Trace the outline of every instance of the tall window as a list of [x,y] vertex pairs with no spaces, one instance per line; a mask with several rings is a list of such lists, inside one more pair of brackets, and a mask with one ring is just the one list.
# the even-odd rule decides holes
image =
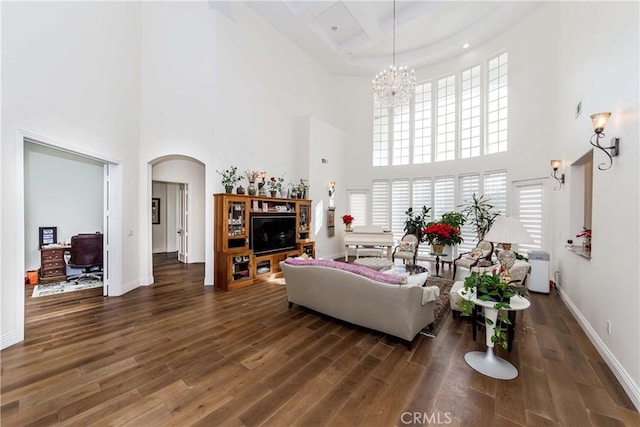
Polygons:
[[431,162],[475,157],[507,150],[508,130],[508,53],[504,52],[482,63],[446,76],[433,82],[429,81],[418,83],[411,102],[401,107],[385,109],[374,101],[373,110],[373,166],[420,164]]
[[364,190],[347,190],[347,212],[354,217],[353,225],[366,225],[370,223],[368,217],[368,191]]
[[461,90],[460,127],[460,158],[466,158],[475,157],[480,155],[480,66],[475,66],[462,72]]
[[372,225],[379,225],[385,227],[389,227],[390,223],[389,196],[389,182],[385,180],[377,180],[373,182],[372,189]]
[[543,200],[544,193],[543,183],[530,183],[526,184],[516,184],[514,190],[514,216],[518,217],[525,228],[529,233],[534,241],[534,244],[518,244],[518,251],[537,250],[542,249],[544,242],[544,236],[543,229],[544,219],[543,215],[544,211]]
[[451,160],[455,159],[456,127],[456,120],[455,116],[456,110],[455,93],[456,87],[455,85],[456,79],[454,74],[438,80],[437,89],[437,119],[436,124],[437,128],[436,141],[436,161]]
[[431,162],[431,148],[432,140],[431,136],[432,130],[432,103],[431,99],[432,95],[431,82],[418,84],[416,88],[416,92],[414,100],[415,109],[414,128],[414,146],[413,163],[418,164]]
[[506,52],[489,60],[488,65],[487,108],[487,130],[486,153],[493,153],[507,151],[507,130],[508,108],[508,55]]
[[388,165],[389,147],[389,134],[388,109],[382,107],[378,102],[374,102],[374,109],[373,132],[374,143],[373,150],[373,166],[384,166]]
[[393,236],[396,241],[400,240],[404,234],[404,224],[406,217],[405,213],[410,204],[410,195],[409,180],[404,179],[402,180],[392,180],[392,199],[391,203],[392,221],[392,230]]
[[507,182],[506,171],[498,171],[496,172],[488,173],[484,175],[484,187],[483,192],[489,199],[490,204],[494,206],[494,212],[498,212],[502,215],[507,215]]
[[437,177],[434,181],[434,196],[433,215],[433,219],[437,221],[441,219],[442,214],[455,210],[455,200],[454,177]]
[[408,104],[394,108],[393,142],[393,156],[392,161],[393,165],[402,165],[409,164],[409,155],[410,137],[409,139],[410,125],[409,114],[410,106]]
[[[459,176],[459,201],[463,204],[466,202],[471,201],[474,194],[479,197],[481,193],[480,184],[480,174],[475,174],[473,175]],[[476,240],[476,234],[471,223],[465,223],[461,229],[461,237],[463,238],[463,242],[459,246],[459,251],[469,251],[473,249],[478,242]]]
[[[412,206],[415,212],[421,212],[422,206],[426,206],[428,208],[432,207],[431,184],[431,178],[421,178],[419,179],[414,179],[412,183]],[[428,218],[432,218],[432,213],[433,212],[429,211]]]

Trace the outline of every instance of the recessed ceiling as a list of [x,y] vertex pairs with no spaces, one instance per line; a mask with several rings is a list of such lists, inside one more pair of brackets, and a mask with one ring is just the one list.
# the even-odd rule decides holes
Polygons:
[[[294,0],[290,1],[254,1],[246,2],[254,11],[297,45],[311,55],[329,71],[337,75],[372,75],[391,64],[393,47],[393,1],[314,1]],[[463,45],[469,42],[471,50],[508,29],[541,4],[540,2],[426,1],[396,1],[396,63],[414,68],[423,67],[461,54]],[[215,2],[210,2],[215,9]]]

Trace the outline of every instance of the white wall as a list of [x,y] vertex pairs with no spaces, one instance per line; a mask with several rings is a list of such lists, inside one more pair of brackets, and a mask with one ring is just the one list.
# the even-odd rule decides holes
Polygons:
[[[314,117],[303,117],[301,121],[301,128],[306,130],[306,139],[310,188],[309,187],[310,197],[313,201],[312,212],[313,239],[316,243],[316,257],[333,258],[343,255],[344,247],[341,222],[337,220],[334,237],[328,237],[327,222],[327,209],[329,204],[328,185],[330,181],[336,181],[336,191],[334,198],[336,209],[336,219],[346,211],[346,189],[342,185],[346,182],[348,173],[344,160],[345,142],[343,132],[336,128]],[[328,163],[322,163],[323,158]]]
[[70,240],[71,236],[81,233],[103,232],[103,165],[96,161],[29,142],[25,147],[24,157],[25,237],[25,271],[40,268],[39,235],[39,227],[48,226],[57,227],[57,242],[63,242]]
[[19,227],[25,215],[18,174],[22,167],[21,156],[22,144],[17,141],[18,128],[40,134],[122,162],[122,178],[127,184],[118,203],[126,213],[118,239],[123,241],[122,272],[114,279],[122,286],[139,282],[138,267],[140,263],[138,244],[139,199],[136,189],[138,185],[138,150],[131,148],[137,146],[139,137],[139,63],[140,53],[139,34],[140,4],[134,3],[90,2],[46,3],[2,2],[2,20],[2,96],[1,172],[2,176],[2,255],[0,272],[1,330],[1,346],[5,347],[23,339],[23,322],[24,292],[22,267],[24,263],[24,231]]
[[[188,209],[189,213],[189,236],[187,249],[188,253],[188,263],[194,263],[205,262],[205,241],[206,234],[205,207],[209,199],[205,195],[205,167],[201,163],[187,159],[168,159],[155,164],[152,172],[154,181],[178,182],[187,184],[189,193]],[[155,227],[161,227],[162,243],[154,244],[154,252],[165,252],[167,247],[167,233],[166,222],[161,218],[161,224]],[[163,204],[167,206],[167,187],[165,183],[157,190],[162,192],[164,199],[161,203],[161,211]],[[166,210],[162,212],[166,219]],[[155,188],[160,183],[154,183]],[[175,203],[175,197],[171,203]],[[154,240],[156,231],[154,228]],[[173,233],[175,235],[175,224]]]
[[[553,218],[556,224],[554,269],[560,271],[563,295],[638,407],[640,403],[640,319],[639,259],[640,177],[638,167],[640,160],[639,137],[640,77],[638,41],[640,32],[639,16],[640,8],[638,2],[558,3],[554,8],[560,22],[572,23],[559,28],[557,44],[558,93],[556,99],[558,123],[555,139],[558,157],[565,161],[566,185],[555,194]],[[588,115],[604,111],[613,112],[601,144],[607,145],[613,135],[621,138],[620,156],[614,158],[611,169],[604,171],[597,170],[597,165],[608,160],[600,150],[594,150],[592,210],[592,260],[587,260],[564,249],[565,240],[574,238],[584,225],[569,215],[575,208],[571,203],[575,179],[568,165],[590,150],[589,139],[594,132]],[[574,112],[576,104],[582,99],[582,113],[576,120]],[[607,333],[606,321],[612,324],[611,333]],[[595,28],[593,16],[598,16]]]

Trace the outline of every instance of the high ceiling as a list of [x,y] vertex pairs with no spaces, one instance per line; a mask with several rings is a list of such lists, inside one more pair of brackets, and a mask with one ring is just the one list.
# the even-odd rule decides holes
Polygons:
[[[391,64],[393,47],[393,1],[309,1],[299,0],[287,1],[245,1],[248,6],[292,41],[311,55],[329,71],[338,75],[373,75]],[[404,1],[398,0],[396,4],[396,63],[414,68],[423,67],[463,53],[463,44],[468,43],[471,50],[508,29],[537,7],[539,2],[504,1],[500,2],[468,1]],[[218,2],[210,2],[213,8],[229,13],[232,8],[229,4],[223,6]]]

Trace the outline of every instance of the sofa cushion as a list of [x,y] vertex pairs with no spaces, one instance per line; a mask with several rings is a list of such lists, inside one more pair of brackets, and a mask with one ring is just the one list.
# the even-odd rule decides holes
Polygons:
[[307,265],[320,266],[340,269],[364,276],[373,280],[389,284],[404,284],[407,282],[407,278],[399,275],[379,272],[366,267],[331,260],[317,259],[313,259],[287,258],[285,262],[292,265],[302,266]]

